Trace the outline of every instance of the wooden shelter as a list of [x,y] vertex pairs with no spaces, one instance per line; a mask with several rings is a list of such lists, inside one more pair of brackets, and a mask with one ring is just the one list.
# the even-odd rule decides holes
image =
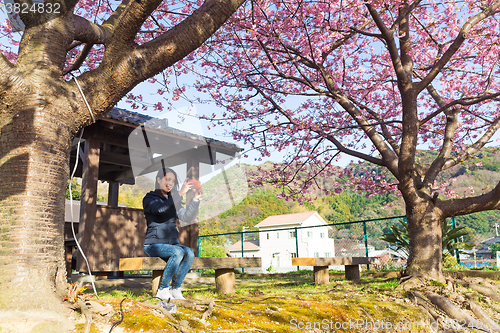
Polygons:
[[[216,140],[168,127],[167,121],[120,109],[115,108],[104,117],[84,129],[83,138],[79,153],[80,157],[75,176],[82,178],[82,188],[77,238],[93,272],[110,272],[119,271],[119,257],[144,257],[143,246],[146,223],[142,210],[117,206],[120,183],[135,184],[135,177],[159,170],[162,166],[171,167],[185,164],[187,178],[199,179],[202,165],[214,165],[216,161],[216,153],[234,157],[242,150],[236,145]],[[198,224],[194,223],[185,227],[179,227],[179,239],[181,244],[191,247],[197,256],[198,244]],[[108,205],[97,205],[97,188],[99,180],[109,182]],[[75,139],[70,157],[71,171],[76,163],[77,139]],[[81,255],[77,255],[77,270],[82,272],[87,271],[87,266]],[[67,238],[67,244],[71,244],[71,240]]]

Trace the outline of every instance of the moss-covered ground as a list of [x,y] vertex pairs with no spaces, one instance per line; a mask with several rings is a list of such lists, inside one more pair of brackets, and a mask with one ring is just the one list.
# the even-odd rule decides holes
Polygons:
[[[429,332],[429,327],[423,324],[429,321],[405,296],[404,292],[394,289],[398,284],[396,279],[364,277],[360,283],[354,283],[336,275],[332,277],[330,285],[312,285],[312,271],[268,277],[247,274],[237,275],[237,289],[235,294],[221,296],[216,294],[214,285],[187,286],[183,292],[186,299],[195,301],[214,300],[215,306],[211,315],[205,320],[200,320],[206,308],[196,310],[192,308],[180,306],[173,316],[177,323],[176,328],[169,324],[173,320],[165,318],[159,311],[145,306],[141,301],[151,296],[151,291],[146,289],[119,290],[115,287],[98,289],[101,304],[113,306],[115,313],[106,317],[93,316],[95,320],[91,332],[109,332],[111,325],[121,319],[120,305],[122,301],[124,320],[114,328],[112,332],[252,332]],[[90,289],[86,297],[96,300]],[[83,332],[83,324],[78,327],[78,332]],[[145,301],[154,304],[158,300]]]

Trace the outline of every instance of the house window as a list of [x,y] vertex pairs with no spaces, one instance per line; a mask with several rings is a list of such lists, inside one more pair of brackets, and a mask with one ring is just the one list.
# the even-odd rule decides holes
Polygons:
[[314,257],[319,257],[319,252],[314,252]]
[[307,233],[307,237],[312,237],[312,231],[308,231]]
[[297,254],[293,252],[291,254],[291,258],[297,258]]
[[267,233],[267,239],[270,239],[269,233]]
[[325,257],[330,257],[330,253],[329,252],[325,252]]
[[277,239],[279,239],[279,232],[277,232]]
[[323,233],[320,233],[320,238],[325,238],[325,233],[321,232]]
[[296,235],[295,231],[290,231],[289,234],[289,238],[295,238],[296,236]]

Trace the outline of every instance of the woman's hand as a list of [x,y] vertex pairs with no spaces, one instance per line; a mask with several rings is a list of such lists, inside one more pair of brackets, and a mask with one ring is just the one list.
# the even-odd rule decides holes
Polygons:
[[182,186],[179,192],[178,193],[181,197],[186,193],[192,188],[192,184],[186,179],[182,185]]
[[199,201],[201,199],[203,192],[202,188],[200,187],[197,191],[193,198],[194,200]]

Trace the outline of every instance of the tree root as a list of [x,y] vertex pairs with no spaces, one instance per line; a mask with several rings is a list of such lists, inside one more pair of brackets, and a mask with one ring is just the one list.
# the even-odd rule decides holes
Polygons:
[[172,315],[172,314],[163,307],[157,304],[143,303],[146,307],[153,309],[158,310],[167,318],[170,319],[165,321],[171,326],[177,330],[181,332],[185,332],[185,331],[182,327],[182,326]]
[[484,286],[479,285],[474,283],[470,283],[469,286],[470,288],[479,293],[490,298],[495,301],[500,301],[500,295],[491,289],[488,288]]
[[161,311],[163,315],[171,320],[176,321],[176,319],[171,315],[169,311],[168,311],[164,308],[162,306],[155,304],[146,303],[142,304],[149,308]]
[[483,311],[481,307],[472,301],[468,302],[469,307],[471,310],[476,316],[478,318],[482,321],[483,325],[493,332],[500,332],[500,326],[494,321]]
[[214,308],[215,307],[215,303],[213,300],[209,305],[207,309],[203,314],[200,321],[205,322],[207,318],[211,316]]
[[415,299],[416,304],[427,312],[434,320],[438,320],[439,316],[439,315],[432,307],[428,302],[419,292],[413,291],[411,292],[410,292]]
[[482,295],[490,298],[496,302],[500,301],[500,295],[496,292],[495,291],[496,287],[490,284],[485,280],[484,279],[480,279],[482,283],[483,281],[484,286],[482,285],[464,280],[456,280],[456,283],[460,284],[473,290],[477,292]]
[[202,311],[206,308],[203,306],[208,306],[214,301],[208,300],[198,300],[194,301],[190,300],[185,300],[171,299],[170,302],[175,304],[177,305],[181,305],[185,307],[191,308],[197,311]]
[[445,297],[436,294],[431,292],[426,292],[427,298],[436,306],[444,312],[450,317],[457,320],[461,321],[465,321],[466,323],[471,325],[474,324],[474,318],[465,312]]
[[425,284],[425,279],[423,276],[419,275],[413,275],[409,276],[406,276],[401,279],[401,281],[400,285],[396,287],[396,289],[409,290],[419,287],[424,286]]
[[370,322],[374,322],[373,318],[369,312],[361,306],[358,306],[367,317],[369,318]]
[[77,303],[80,308],[86,319],[84,330],[84,333],[89,333],[91,328],[92,320],[92,315],[91,313],[85,304],[82,300],[78,299],[76,303]]

